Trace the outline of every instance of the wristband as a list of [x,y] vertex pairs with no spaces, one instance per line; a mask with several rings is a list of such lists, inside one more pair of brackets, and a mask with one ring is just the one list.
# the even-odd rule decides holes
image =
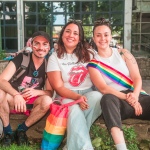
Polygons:
[[14,97],[21,94],[18,94],[20,93],[16,94],[12,97]]

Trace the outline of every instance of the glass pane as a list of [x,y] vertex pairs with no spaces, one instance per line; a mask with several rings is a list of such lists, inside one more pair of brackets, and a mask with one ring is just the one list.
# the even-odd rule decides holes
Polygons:
[[82,2],[82,12],[87,12],[94,11],[94,2]]
[[94,14],[83,14],[82,16],[82,20],[83,22],[81,23],[85,24],[89,24],[93,25],[94,19]]
[[65,23],[65,19],[64,15],[53,15],[53,24],[55,25],[59,24],[57,25],[64,25]]
[[70,19],[80,20],[80,14],[67,14],[66,18],[67,16],[67,21]]
[[112,26],[112,36],[113,38],[115,43],[121,45],[122,47],[123,41],[123,25],[121,26]]
[[25,9],[24,7],[26,13],[27,12],[36,12],[36,5],[37,7],[36,2],[25,2]]
[[102,18],[109,19],[109,13],[105,13],[101,12],[103,13],[97,13],[95,14],[96,18],[95,16],[96,19],[95,20],[99,19],[97,18]]
[[111,11],[124,11],[124,2],[122,1],[115,1],[111,2]]
[[98,12],[109,12],[109,2],[107,1],[102,1],[104,2],[98,1],[97,0],[95,7],[96,7],[95,11]]
[[137,44],[133,43],[132,46],[132,52],[134,55],[135,56],[139,56],[137,54],[139,53],[136,53],[141,51],[141,46],[138,42]]
[[25,26],[25,33],[26,35],[24,36],[30,38],[32,35],[36,30],[35,26]]
[[49,35],[50,32],[49,27],[45,26],[40,26],[39,25],[38,30],[47,32]]
[[53,12],[64,12],[65,10],[65,3],[63,2],[53,2]]
[[117,14],[119,13],[112,13],[111,15],[111,19],[112,23],[116,25],[121,24],[123,24],[123,14],[121,13]]
[[139,12],[137,13],[132,13],[132,22],[140,22],[140,13]]
[[140,33],[140,23],[133,23],[132,26],[132,33]]
[[5,20],[6,18],[5,23],[8,24],[17,24],[17,20],[16,17],[17,19],[16,15],[5,15]]
[[150,43],[141,43],[141,50],[145,52],[150,53]]
[[141,43],[147,43],[148,45],[148,42],[150,46],[150,34],[141,34]]
[[45,14],[39,14],[38,17],[38,25],[50,25],[51,23],[51,15]]
[[142,23],[141,26],[141,33],[150,33],[150,23]]
[[5,10],[6,14],[8,11],[8,13],[12,12],[16,12],[16,2],[5,2],[4,12]]
[[139,43],[140,43],[140,35],[138,34],[133,34],[132,37],[132,44]]
[[25,17],[25,24],[36,24],[36,15],[32,15],[26,14]]
[[[80,12],[80,2],[66,2],[66,8],[66,12],[70,12],[68,13],[72,12],[70,13],[75,12]],[[64,6],[61,7],[65,8]]]
[[150,13],[143,13],[142,16],[142,22],[150,22]]
[[92,28],[93,30],[92,26],[83,26],[84,31],[84,35],[86,39],[91,39],[92,35]]
[[52,9],[51,8],[51,2],[38,2],[38,12],[41,13],[50,13]]
[[19,39],[6,39],[6,49],[4,50],[8,50],[8,48],[10,52],[15,51],[16,48],[17,50],[18,40]]
[[59,37],[60,32],[62,28],[62,26],[54,26],[53,29],[53,37],[51,38],[56,39],[60,38]]
[[17,26],[5,26],[5,36],[8,37],[17,37]]
[[2,26],[1,27],[1,32],[3,38],[4,36],[4,28],[6,27]]
[[141,34],[141,49],[146,52],[150,52],[150,34]]

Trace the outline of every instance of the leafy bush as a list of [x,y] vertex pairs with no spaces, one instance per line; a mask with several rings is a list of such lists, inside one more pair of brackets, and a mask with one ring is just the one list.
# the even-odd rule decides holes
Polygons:
[[[100,125],[93,124],[91,128],[91,133],[90,131],[91,135],[92,143],[95,150],[116,150],[115,146],[110,134],[108,133],[107,129],[105,129],[99,126]],[[124,135],[125,137],[128,150],[139,150],[138,145],[139,144],[136,138],[136,134],[133,127],[126,128],[128,127],[124,126],[123,127]]]
[[6,56],[6,54],[4,50],[0,50],[0,60],[3,60]]

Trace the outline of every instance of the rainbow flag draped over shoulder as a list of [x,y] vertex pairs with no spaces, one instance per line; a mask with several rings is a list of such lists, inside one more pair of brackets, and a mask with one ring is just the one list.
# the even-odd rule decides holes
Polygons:
[[[95,60],[91,60],[88,64],[87,67],[92,67],[96,69],[103,74],[109,78],[109,79],[118,84],[131,90],[134,90],[133,83],[133,81],[129,78],[117,70],[106,64],[100,61]],[[141,90],[141,94],[148,95],[144,90]]]

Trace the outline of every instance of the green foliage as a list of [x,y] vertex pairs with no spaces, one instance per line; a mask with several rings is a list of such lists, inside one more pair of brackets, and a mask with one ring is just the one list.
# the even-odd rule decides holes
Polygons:
[[4,50],[0,50],[0,60],[4,60],[2,59],[6,57],[6,54]]
[[[111,136],[106,129],[100,127],[99,125],[93,124],[91,128],[91,137],[93,146],[95,150],[116,150],[115,145],[114,147],[114,143],[111,137]],[[139,150],[138,145],[139,144],[136,138],[136,134],[133,127],[130,127],[128,128],[124,126],[123,128],[124,134],[125,137],[128,150]]]
[[40,146],[36,144],[35,145],[25,146],[27,145],[18,146],[15,144],[14,144],[9,147],[0,147],[0,150],[40,150]]
[[139,150],[138,145],[139,143],[136,139],[136,135],[135,131],[133,127],[128,128],[125,126],[123,126],[123,130],[126,141],[127,146],[129,150]]
[[140,147],[140,150],[150,150],[150,140],[141,140],[139,147]]

